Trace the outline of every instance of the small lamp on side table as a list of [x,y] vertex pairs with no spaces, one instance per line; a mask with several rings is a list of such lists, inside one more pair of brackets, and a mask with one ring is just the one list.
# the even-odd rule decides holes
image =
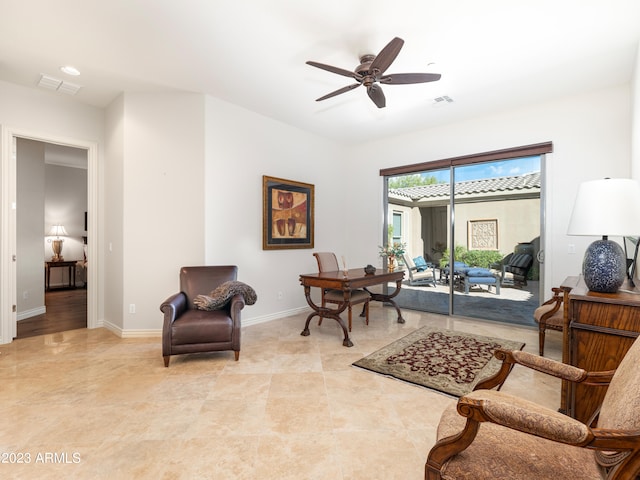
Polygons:
[[62,225],[54,225],[49,232],[49,236],[57,238],[48,240],[52,243],[52,250],[54,254],[52,257],[52,261],[56,262],[59,261],[63,261],[64,259],[61,254],[63,246],[64,239],[59,237],[68,235],[64,226]]
[[631,179],[606,179],[584,182],[579,187],[567,233],[569,235],[602,236],[601,240],[594,241],[586,250],[583,262],[583,275],[585,283],[590,290],[595,292],[616,293],[624,281],[627,267],[626,256],[621,246],[617,243],[608,239],[608,236],[630,236],[640,234],[640,183]]

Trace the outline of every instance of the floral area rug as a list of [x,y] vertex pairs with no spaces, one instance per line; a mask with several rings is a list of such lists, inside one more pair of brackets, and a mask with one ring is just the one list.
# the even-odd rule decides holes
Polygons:
[[495,349],[521,350],[526,344],[507,340],[428,327],[424,327],[353,363],[354,366],[358,367],[458,397],[470,392],[479,381],[497,372],[502,363],[493,356]]

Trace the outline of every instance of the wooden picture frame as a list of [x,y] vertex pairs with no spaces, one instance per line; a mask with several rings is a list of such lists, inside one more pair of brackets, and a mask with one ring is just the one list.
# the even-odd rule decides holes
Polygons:
[[300,182],[267,176],[263,176],[263,250],[280,249],[314,248],[314,185]]

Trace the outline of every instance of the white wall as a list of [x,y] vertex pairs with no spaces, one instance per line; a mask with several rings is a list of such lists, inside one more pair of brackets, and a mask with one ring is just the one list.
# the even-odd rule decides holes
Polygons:
[[[41,229],[42,234],[47,235],[53,225],[62,224],[69,235],[64,238],[62,254],[65,260],[83,260],[83,241],[82,237],[87,235],[84,229],[84,214],[87,210],[87,169],[46,164],[44,168],[45,174],[45,194],[44,203],[45,207],[44,222]],[[47,237],[44,243],[44,256],[45,260],[51,260],[53,253],[49,240],[53,237]],[[60,276],[62,268],[51,273],[52,286],[58,283],[54,276]]]
[[[317,271],[317,265],[312,255],[313,251],[333,251],[340,257],[347,254],[347,230],[344,225],[351,221],[356,212],[367,208],[367,204],[348,205],[343,201],[354,180],[345,174],[343,148],[334,143],[214,98],[207,98],[206,213],[206,264],[234,264],[239,266],[239,279],[253,287],[258,295],[258,303],[243,310],[243,324],[269,319],[273,316],[294,312],[307,306],[299,279],[299,274]],[[315,184],[315,245],[314,249],[262,250],[262,175]],[[282,299],[278,301],[278,292],[282,292]]]
[[[438,127],[354,147],[349,162],[345,162],[345,174],[359,180],[350,184],[346,203],[358,201],[372,207],[362,211],[345,225],[349,236],[361,240],[349,243],[349,254],[356,262],[365,263],[375,257],[382,230],[381,206],[382,200],[382,180],[379,174],[379,169],[549,141],[553,141],[554,153],[547,156],[546,267],[546,286],[558,285],[566,276],[580,273],[583,252],[594,237],[568,237],[566,231],[578,185],[583,181],[606,177],[630,177],[630,124],[631,114],[629,85],[617,87],[467,121]],[[576,254],[570,256],[566,250],[569,243],[576,245]]]
[[[113,200],[115,207],[123,207],[110,213],[110,224],[115,228],[106,232],[107,256],[122,264],[109,277],[110,292],[120,287],[122,302],[108,313],[114,316],[106,319],[106,325],[119,330],[122,317],[122,334],[141,335],[158,332],[162,326],[162,315],[158,307],[166,297],[178,290],[178,273],[181,266],[187,264],[201,264],[204,260],[204,148],[204,96],[194,94],[127,94],[110,113],[110,131],[123,138],[115,140],[122,143],[113,152],[115,163],[109,183],[113,188],[107,192],[107,210]],[[129,309],[135,304],[135,314]],[[116,125],[121,121],[122,129]]]
[[104,280],[104,295],[109,301],[105,303],[103,324],[116,331],[123,331],[123,295],[122,280],[124,276],[123,253],[124,234],[122,213],[124,208],[123,188],[124,178],[124,94],[115,99],[106,110],[105,123],[105,160],[103,164],[105,184],[104,201],[101,202],[104,233],[104,261],[101,269]]
[[632,147],[632,157],[631,161],[632,177],[633,178],[640,181],[640,44],[636,54],[636,59],[634,71],[631,83],[631,104],[632,108],[631,123],[632,133],[631,137]]

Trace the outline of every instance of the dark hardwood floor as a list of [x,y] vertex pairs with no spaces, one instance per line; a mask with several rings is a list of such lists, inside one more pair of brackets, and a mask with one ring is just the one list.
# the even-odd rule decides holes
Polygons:
[[59,332],[87,327],[87,290],[84,288],[64,290],[54,290],[45,292],[45,297],[46,313],[26,319],[17,322],[17,338],[23,338]]

